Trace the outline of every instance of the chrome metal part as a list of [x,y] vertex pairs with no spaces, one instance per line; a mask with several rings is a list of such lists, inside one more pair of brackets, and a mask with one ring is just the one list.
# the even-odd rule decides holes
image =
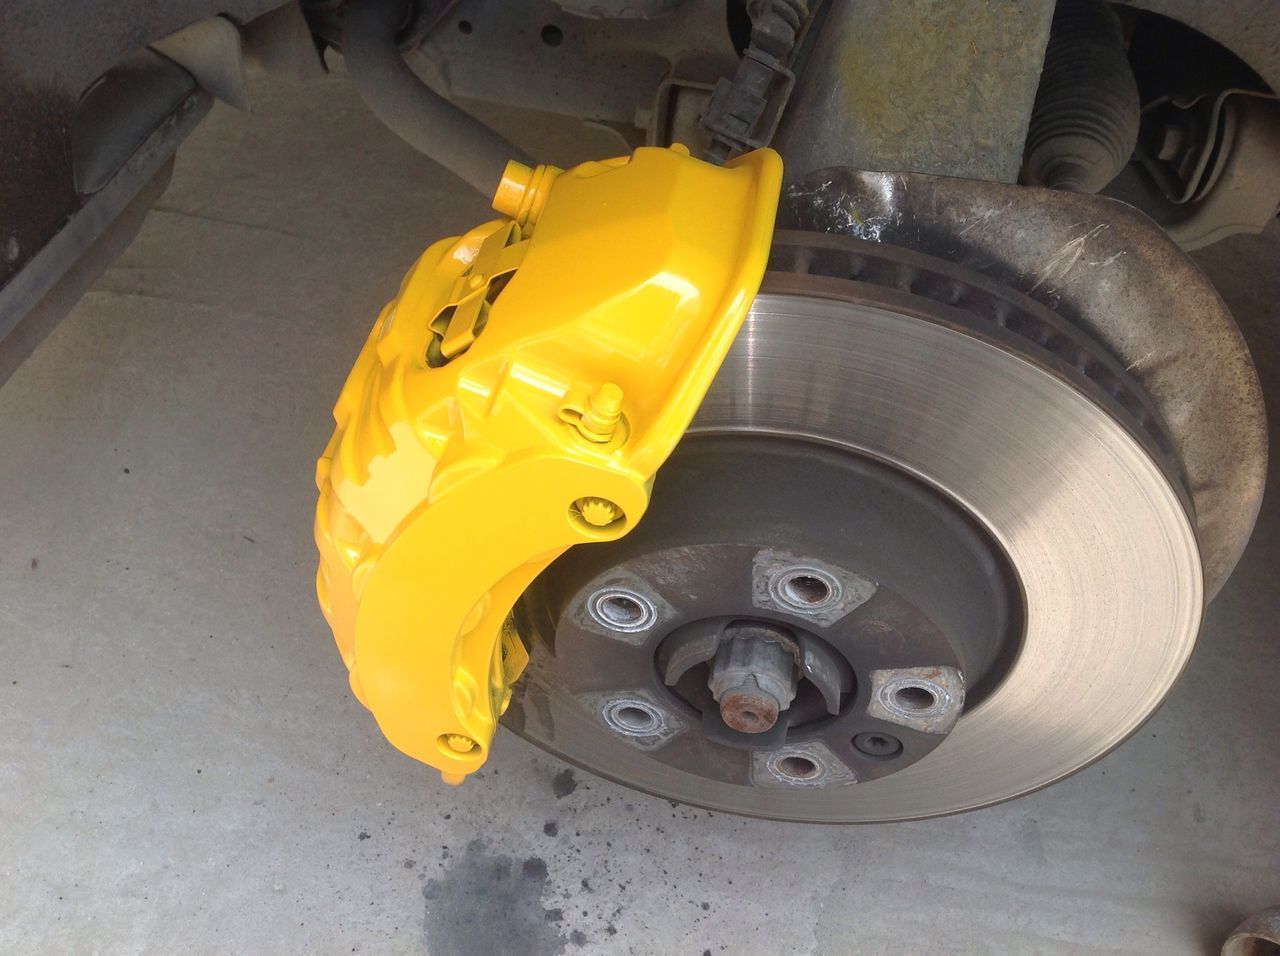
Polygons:
[[659,735],[664,726],[663,714],[648,702],[635,698],[619,697],[608,701],[602,709],[601,714],[607,725],[617,733],[631,737],[651,737]]
[[[780,215],[780,226],[862,237],[885,246],[903,245],[981,273],[988,280],[1017,292],[1058,314],[1070,329],[1080,329],[1103,344],[1151,402],[1184,472],[1192,500],[1209,597],[1217,593],[1236,563],[1253,529],[1265,483],[1267,452],[1265,417],[1256,371],[1239,329],[1215,289],[1173,240],[1135,209],[1105,197],[902,173],[888,174],[833,168],[789,188]],[[1047,345],[1069,340],[1045,328]]]
[[[1176,475],[1134,415],[1074,369],[1019,336],[961,322],[962,304],[945,308],[914,293],[818,275],[769,278],[685,441],[774,442],[784,435],[813,444],[815,461],[827,453],[871,456],[929,486],[967,512],[1001,547],[1016,577],[1025,615],[1018,652],[987,693],[973,700],[939,747],[915,762],[872,780],[879,755],[900,735],[930,736],[887,721],[874,744],[861,733],[832,765],[815,744],[834,754],[829,735],[751,749],[748,785],[712,775],[695,730],[639,758],[568,695],[564,685],[581,667],[540,641],[532,649],[536,679],[512,705],[506,723],[542,745],[609,777],[674,799],[740,813],[813,821],[877,821],[929,816],[979,807],[1045,786],[1096,759],[1136,730],[1167,693],[1193,648],[1204,598],[1196,534]],[[676,572],[669,554],[632,566],[670,595],[686,581],[699,590],[720,588],[714,574],[701,585],[689,580],[689,568],[715,568],[710,549]],[[679,451],[659,478],[649,521],[660,521],[662,483],[689,490]],[[783,754],[809,757],[812,767],[780,764]],[[884,583],[865,609],[883,600]],[[837,776],[810,775],[815,765]]]
[[789,568],[775,574],[769,579],[769,596],[778,604],[794,611],[809,613],[825,609],[839,602],[843,595],[839,580],[815,567],[802,566],[797,568]]
[[1012,183],[1018,178],[1030,115],[1040,76],[1054,5],[1053,0],[966,0],[942,4],[927,0],[869,0],[830,3],[816,30],[816,41],[800,73],[774,144],[785,158],[788,180],[797,180],[816,170],[835,165],[911,171]]
[[624,568],[618,568],[599,579],[592,591],[575,609],[576,622],[582,627],[611,640],[640,647],[651,639],[656,628],[668,625],[674,614],[673,610],[652,588],[644,579]]
[[628,634],[644,632],[653,626],[657,618],[657,611],[652,601],[640,592],[620,587],[608,587],[595,592],[587,601],[588,614],[603,628]]

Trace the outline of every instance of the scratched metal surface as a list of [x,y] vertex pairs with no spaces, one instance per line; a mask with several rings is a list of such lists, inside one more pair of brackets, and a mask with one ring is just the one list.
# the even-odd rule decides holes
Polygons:
[[1155,230],[1142,212],[1105,197],[909,173],[882,173],[839,168],[818,171],[786,188],[779,220],[784,225],[906,245],[984,274],[1031,297],[1094,335],[1120,360],[1154,400],[1184,466],[1196,514],[1208,594],[1215,594],[1241,554],[1259,507],[1266,471],[1266,428],[1257,381],[1240,334],[1220,296],[1168,237]]
[[[389,748],[347,690],[339,660],[312,598],[311,470],[328,430],[328,407],[376,312],[425,243],[485,217],[484,204],[377,126],[338,76],[313,87],[258,86],[252,117],[219,108],[180,156],[175,182],[131,249],[0,393],[0,813],[6,838],[0,865],[0,952],[51,953],[758,953],[1212,953],[1239,918],[1280,898],[1280,754],[1273,741],[1280,714],[1273,678],[1280,660],[1280,497],[1265,502],[1260,532],[1208,615],[1204,640],[1169,703],[1139,735],[1077,777],[1023,800],[958,818],[871,828],[812,827],[745,820],[670,805],[573,771],[504,732],[482,778],[456,790]],[[1201,255],[1262,358],[1272,421],[1280,420],[1279,234],[1232,240]]]

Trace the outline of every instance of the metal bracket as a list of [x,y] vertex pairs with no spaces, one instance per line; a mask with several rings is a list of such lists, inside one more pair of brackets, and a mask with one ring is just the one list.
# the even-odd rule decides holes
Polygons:
[[441,367],[470,348],[487,323],[490,307],[524,258],[528,242],[520,240],[520,228],[515,222],[508,221],[488,224],[475,231],[484,234],[473,261],[455,280],[447,301],[429,323],[432,335],[427,347],[427,360],[430,367]]

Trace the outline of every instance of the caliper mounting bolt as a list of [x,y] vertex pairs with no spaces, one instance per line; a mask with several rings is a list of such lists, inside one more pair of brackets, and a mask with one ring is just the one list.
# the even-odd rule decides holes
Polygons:
[[471,738],[465,735],[459,734],[447,734],[445,740],[447,747],[454,752],[461,754],[465,754],[473,752],[477,746],[476,742]]
[[612,524],[623,516],[622,510],[614,503],[605,499],[596,497],[588,497],[575,500],[573,510],[579,514],[584,522],[592,527],[603,528]]

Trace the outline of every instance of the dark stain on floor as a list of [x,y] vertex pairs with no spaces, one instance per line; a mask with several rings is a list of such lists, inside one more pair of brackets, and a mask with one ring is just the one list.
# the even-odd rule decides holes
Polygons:
[[557,798],[563,798],[568,796],[574,792],[578,785],[573,769],[567,768],[555,775],[552,780],[552,788],[554,793]]
[[555,956],[564,952],[567,942],[556,928],[556,920],[542,903],[548,879],[546,862],[537,856],[518,862],[508,856],[492,852],[482,839],[470,841],[465,852],[441,878],[429,880],[422,891],[426,904],[424,927],[429,952],[458,956]]

